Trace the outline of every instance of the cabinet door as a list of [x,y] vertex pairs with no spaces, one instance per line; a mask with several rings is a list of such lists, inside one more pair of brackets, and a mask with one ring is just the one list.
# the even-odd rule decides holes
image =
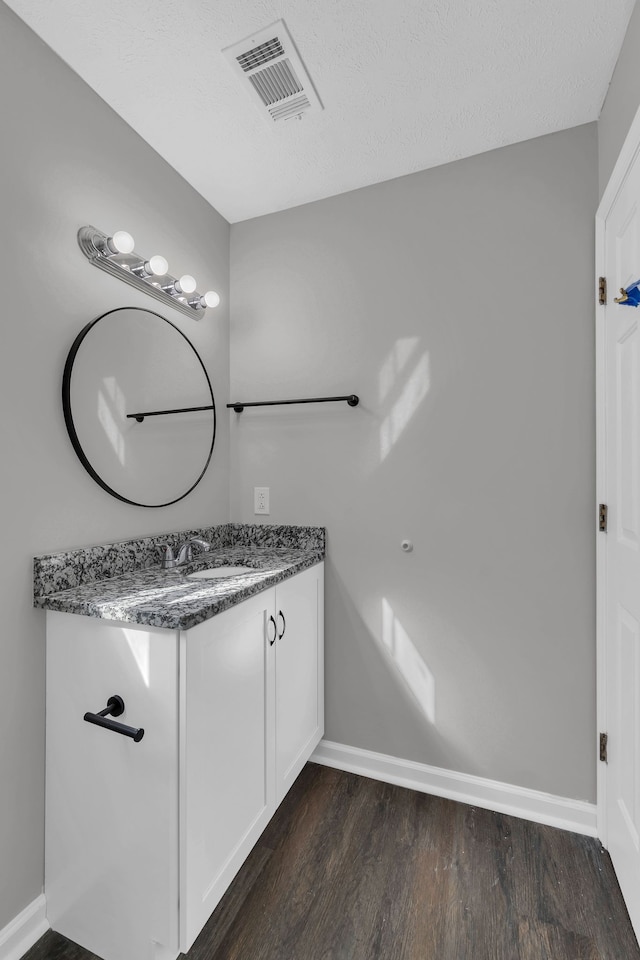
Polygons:
[[319,564],[276,586],[276,619],[278,635],[275,645],[276,677],[276,803],[280,802],[291,786],[321,738],[324,731],[323,600],[323,564]]
[[186,953],[266,825],[274,810],[273,774],[269,764],[268,744],[272,739],[272,658],[267,630],[274,636],[273,614],[274,590],[269,590],[181,634],[180,750],[181,756],[181,890],[180,903],[181,949]]

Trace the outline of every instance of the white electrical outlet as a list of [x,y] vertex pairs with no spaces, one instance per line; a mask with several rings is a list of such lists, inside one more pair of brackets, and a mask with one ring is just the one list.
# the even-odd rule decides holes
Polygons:
[[254,487],[254,514],[257,515],[261,514],[266,515],[270,514],[269,503],[269,487]]

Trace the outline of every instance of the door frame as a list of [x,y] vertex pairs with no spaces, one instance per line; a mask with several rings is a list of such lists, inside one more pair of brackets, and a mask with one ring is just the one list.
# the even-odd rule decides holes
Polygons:
[[[596,394],[596,516],[599,503],[608,503],[606,461],[606,334],[604,318],[605,311],[598,304],[598,278],[606,275],[605,223],[634,162],[640,153],[640,106],[636,113],[596,212],[595,221],[595,298]],[[607,577],[606,548],[606,534],[600,534],[596,525],[596,665],[597,687],[597,720],[596,745],[600,731],[607,732],[606,674],[606,625],[605,612]],[[607,783],[607,765],[597,758],[597,833],[604,847],[608,846],[606,811]],[[610,282],[606,302],[611,303],[615,293]]]

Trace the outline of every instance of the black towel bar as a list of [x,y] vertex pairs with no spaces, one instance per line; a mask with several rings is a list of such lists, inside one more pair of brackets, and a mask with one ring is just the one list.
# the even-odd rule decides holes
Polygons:
[[354,394],[349,395],[329,397],[313,398],[252,402],[239,402],[226,404],[227,408],[232,408],[235,412],[240,413],[247,407],[252,407],[280,405],[311,403],[320,403],[346,401],[348,405],[354,407],[358,405],[359,401],[359,397]]
[[[341,396],[314,398],[306,398],[285,400],[250,402],[243,402],[227,403],[226,407],[240,413],[247,407],[269,406],[295,404],[335,402],[346,401],[348,405],[354,407],[359,404],[359,397],[354,394]],[[215,408],[211,405],[198,406],[131,413],[125,416],[129,419],[134,419],[138,422],[143,422],[146,416],[162,416],[211,410]]]

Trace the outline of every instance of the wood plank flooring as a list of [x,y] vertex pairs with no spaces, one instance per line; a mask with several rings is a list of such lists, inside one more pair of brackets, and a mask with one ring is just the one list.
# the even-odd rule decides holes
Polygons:
[[[640,955],[609,857],[595,840],[308,763],[185,960],[640,960]],[[26,955],[24,960],[95,960],[94,956],[50,930]]]

